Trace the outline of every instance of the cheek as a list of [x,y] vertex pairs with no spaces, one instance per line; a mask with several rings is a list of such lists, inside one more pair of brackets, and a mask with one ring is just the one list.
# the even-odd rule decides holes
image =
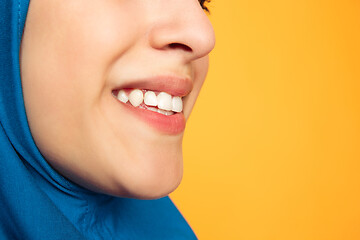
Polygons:
[[129,19],[129,13],[134,14],[132,5],[123,4],[119,11],[119,5],[112,1],[94,1],[90,4],[83,0],[61,2],[57,1],[49,1],[45,3],[39,0],[32,0],[30,7],[22,44],[22,72],[25,103],[28,110],[29,121],[31,125],[37,125],[41,126],[40,122],[48,122],[53,127],[54,132],[59,131],[55,127],[69,126],[80,124],[79,120],[84,118],[87,111],[96,104],[98,99],[107,89],[106,75],[111,63],[130,47],[136,39],[138,26],[134,28],[135,20],[128,24],[119,25]]
[[136,14],[130,18],[130,13],[134,15],[131,5],[122,5],[122,11],[119,10],[119,6],[112,3],[112,1],[94,1],[90,4],[80,0],[60,2],[54,1],[50,1],[46,4],[36,0],[30,4],[30,11],[34,13],[29,15],[26,28],[28,33],[27,40],[31,46],[31,52],[34,53],[32,59],[36,61],[33,67],[41,71],[36,79],[44,87],[51,88],[55,86],[63,90],[71,88],[77,88],[79,95],[86,85],[86,93],[92,92],[91,88],[99,90],[104,83],[103,82],[107,69],[113,61],[134,43],[137,37],[136,29],[140,27],[136,21],[128,21],[133,18],[140,19]]
[[[89,140],[89,125],[101,120],[96,110],[101,103],[99,100],[108,89],[106,78],[107,72],[112,62],[130,47],[136,37],[135,27],[130,24],[125,24],[121,30],[118,24],[129,18],[125,10],[132,6],[123,5],[123,13],[113,7],[111,1],[94,1],[90,4],[80,0],[74,1],[48,1],[32,0],[29,11],[21,48],[21,71],[25,105],[29,123],[34,139],[40,150],[49,161],[55,165],[67,159],[80,159],[89,149],[92,140]],[[78,168],[83,167],[84,161],[78,161]]]

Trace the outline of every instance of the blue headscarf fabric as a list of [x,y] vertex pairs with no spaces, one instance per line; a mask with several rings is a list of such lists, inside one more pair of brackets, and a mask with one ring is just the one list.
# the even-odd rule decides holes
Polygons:
[[141,200],[118,198],[92,192],[81,187],[69,181],[56,172],[45,160],[34,143],[27,121],[22,92],[20,73],[19,54],[21,39],[29,3],[29,0],[2,0],[0,6],[0,239],[122,239],[196,239],[196,237],[180,213],[168,197],[155,200]]

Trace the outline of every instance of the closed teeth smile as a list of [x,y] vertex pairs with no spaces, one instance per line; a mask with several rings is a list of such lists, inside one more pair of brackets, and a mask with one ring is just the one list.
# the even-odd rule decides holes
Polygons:
[[172,115],[175,113],[182,112],[183,108],[183,102],[181,97],[177,96],[172,96],[165,92],[161,92],[157,93],[153,91],[148,90],[132,89],[123,89],[113,92],[113,95],[120,101],[126,104],[127,103],[131,104],[132,106],[156,112],[167,116]]

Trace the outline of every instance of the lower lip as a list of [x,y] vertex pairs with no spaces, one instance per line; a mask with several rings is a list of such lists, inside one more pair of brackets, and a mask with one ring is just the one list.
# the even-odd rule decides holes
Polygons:
[[138,108],[133,106],[129,104],[125,104],[121,102],[118,104],[122,104],[129,112],[148,124],[150,126],[160,132],[171,135],[176,135],[181,133],[185,130],[186,122],[183,113],[175,113],[172,115],[168,116],[149,110]]

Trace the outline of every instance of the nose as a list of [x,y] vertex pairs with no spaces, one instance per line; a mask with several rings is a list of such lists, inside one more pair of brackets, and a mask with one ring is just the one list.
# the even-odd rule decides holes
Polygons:
[[160,50],[166,50],[172,52],[180,52],[185,59],[185,61],[191,61],[205,56],[211,52],[215,44],[215,36],[213,28],[208,18],[197,0],[192,0],[172,1],[164,0],[162,7],[158,9],[160,11],[154,21],[148,36],[151,47]]

